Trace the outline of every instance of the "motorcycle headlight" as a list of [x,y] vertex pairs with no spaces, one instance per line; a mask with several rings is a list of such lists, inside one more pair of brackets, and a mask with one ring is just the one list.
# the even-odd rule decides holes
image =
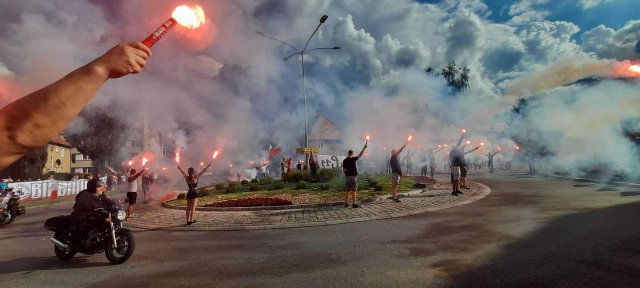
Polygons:
[[122,209],[120,209],[119,211],[118,209],[117,215],[117,219],[121,221],[125,220],[126,218],[126,211]]

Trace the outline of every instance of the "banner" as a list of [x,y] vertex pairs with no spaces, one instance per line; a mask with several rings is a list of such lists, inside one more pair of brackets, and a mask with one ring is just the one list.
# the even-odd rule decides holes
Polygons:
[[80,179],[82,180],[68,181],[48,180],[44,181],[22,182],[14,182],[8,183],[8,187],[13,188],[15,193],[20,196],[21,201],[39,200],[51,198],[54,199],[58,197],[71,196],[78,194],[82,190],[86,189],[88,180],[86,179]]
[[317,155],[317,159],[320,168],[327,168],[329,169],[342,168],[342,166],[343,160],[347,157],[345,156],[323,155]]

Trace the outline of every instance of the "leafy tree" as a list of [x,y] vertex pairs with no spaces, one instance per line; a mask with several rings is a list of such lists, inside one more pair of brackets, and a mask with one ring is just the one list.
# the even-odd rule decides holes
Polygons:
[[82,111],[79,116],[84,120],[84,125],[80,131],[67,131],[65,134],[67,140],[83,154],[88,156],[92,159],[94,168],[94,174],[101,173],[109,163],[113,163],[121,144],[124,131],[126,127],[125,123],[115,115],[112,111],[116,111],[117,104],[111,104],[106,107],[99,107],[89,108]]
[[463,91],[469,88],[469,77],[470,69],[467,67],[458,68],[454,61],[447,64],[439,73],[433,68],[429,66],[423,70],[426,74],[438,77],[439,76],[443,76],[447,82],[448,86],[454,89],[453,93]]

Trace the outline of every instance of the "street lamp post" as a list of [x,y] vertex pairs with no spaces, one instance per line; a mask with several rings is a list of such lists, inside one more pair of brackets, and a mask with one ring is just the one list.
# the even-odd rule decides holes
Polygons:
[[[337,50],[342,48],[337,46],[331,47],[325,47],[315,48],[307,50],[309,43],[322,24],[326,21],[328,17],[327,15],[323,15],[320,19],[319,23],[311,35],[308,39],[303,49],[301,51],[294,46],[286,42],[267,35],[261,32],[256,32],[260,35],[285,44],[291,48],[296,52],[284,58],[283,61],[286,61],[294,56],[299,55],[301,56],[302,85],[304,101],[304,114],[305,148],[309,147],[308,138],[308,132],[307,109],[307,95],[305,83],[305,75],[304,60],[304,56],[310,52],[320,50]],[[305,150],[305,167],[308,167],[309,155]]]

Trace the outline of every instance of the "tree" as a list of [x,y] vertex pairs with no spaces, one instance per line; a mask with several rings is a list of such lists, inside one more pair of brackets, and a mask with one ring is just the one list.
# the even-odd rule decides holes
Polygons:
[[460,69],[455,63],[455,60],[447,64],[438,74],[435,69],[429,66],[423,70],[428,75],[439,77],[437,76],[443,76],[447,82],[447,85],[453,89],[454,94],[457,92],[463,91],[469,88],[469,76],[470,70],[467,66]]
[[101,173],[107,165],[113,162],[121,145],[123,132],[126,127],[125,123],[111,112],[116,110],[117,104],[111,104],[106,107],[96,107],[85,109],[78,116],[84,120],[84,126],[79,130],[66,131],[65,135],[70,143],[81,153],[88,156],[92,159],[94,168],[94,174]]

